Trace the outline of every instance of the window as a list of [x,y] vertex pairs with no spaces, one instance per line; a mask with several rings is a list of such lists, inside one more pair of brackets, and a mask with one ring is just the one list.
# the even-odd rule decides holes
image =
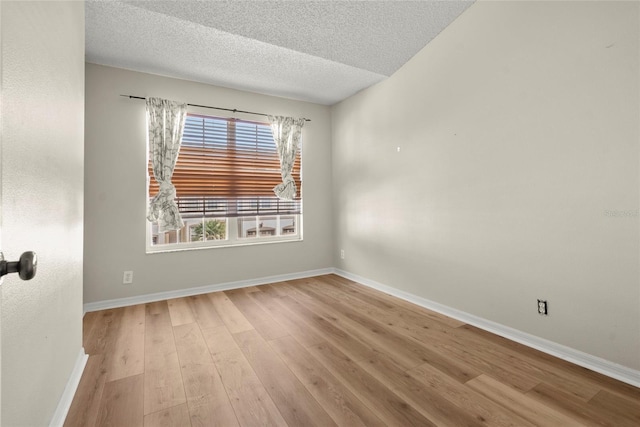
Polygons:
[[[156,251],[214,246],[226,246],[278,241],[301,240],[302,201],[301,154],[297,155],[293,170],[293,176],[298,190],[296,199],[292,201],[281,200],[274,195],[273,188],[281,182],[280,165],[269,124],[235,119],[187,114],[181,146],[172,180],[176,188],[176,203],[185,223],[184,229],[159,234],[156,224],[148,223],[148,250]],[[149,163],[149,186],[148,195],[151,199],[157,193],[159,188]]]

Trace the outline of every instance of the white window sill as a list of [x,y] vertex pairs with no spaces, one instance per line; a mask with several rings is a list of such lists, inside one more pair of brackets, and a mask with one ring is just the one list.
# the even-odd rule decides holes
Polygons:
[[146,254],[152,254],[176,252],[213,249],[253,246],[287,243],[303,242],[303,239],[296,236],[295,238],[287,239],[265,239],[249,241],[243,241],[239,240],[232,243],[225,242],[216,244],[209,242],[182,244],[173,244],[148,246],[146,250]]

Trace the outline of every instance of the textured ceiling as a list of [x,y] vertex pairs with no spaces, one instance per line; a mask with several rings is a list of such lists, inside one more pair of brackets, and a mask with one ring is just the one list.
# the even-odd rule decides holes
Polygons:
[[95,63],[168,76],[272,95],[331,105],[389,76],[404,64],[465,10],[473,1],[210,1],[197,0],[167,1],[112,1],[88,0],[86,4],[86,61]]

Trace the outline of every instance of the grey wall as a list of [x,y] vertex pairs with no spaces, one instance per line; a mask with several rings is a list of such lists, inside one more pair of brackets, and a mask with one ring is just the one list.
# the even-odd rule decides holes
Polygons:
[[[391,78],[344,101],[332,108],[332,125],[335,238],[333,254],[335,267],[431,300],[635,369],[640,369],[639,204],[639,4],[634,2],[477,2]],[[536,298],[549,300],[550,316],[542,317],[536,313]],[[345,250],[345,260],[338,258],[341,247]]]
[[[331,211],[331,169],[330,112],[329,107],[239,91],[92,64],[86,64],[85,199],[85,268],[84,279],[85,303],[293,273],[331,267],[332,222]],[[145,254],[146,198],[146,130],[144,101],[125,98],[119,94],[162,97],[194,104],[209,105],[312,119],[303,128],[304,241],[251,246],[150,254]],[[123,270],[134,270],[134,283],[126,286],[122,284]],[[214,110],[190,108],[192,112],[204,114],[223,114]],[[254,120],[256,116],[244,116]]]
[[15,274],[6,277],[0,289],[2,310],[2,426],[45,426],[49,424],[82,349],[82,267],[84,64],[84,2],[15,2],[1,1],[2,14],[2,174],[0,180],[2,196],[2,250],[9,261],[17,260],[23,251],[32,250],[38,254],[38,269],[36,277],[28,282],[21,281]]

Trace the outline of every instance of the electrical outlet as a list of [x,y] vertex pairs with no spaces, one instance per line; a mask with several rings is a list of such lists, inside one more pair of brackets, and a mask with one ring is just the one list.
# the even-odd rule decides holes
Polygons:
[[546,300],[542,300],[538,299],[537,301],[538,303],[537,305],[538,309],[538,313],[541,315],[548,315],[548,304]]
[[124,271],[123,276],[123,284],[132,284],[133,282],[133,271]]
[[344,249],[341,249],[340,251],[340,255],[341,259],[345,259],[345,253]]

